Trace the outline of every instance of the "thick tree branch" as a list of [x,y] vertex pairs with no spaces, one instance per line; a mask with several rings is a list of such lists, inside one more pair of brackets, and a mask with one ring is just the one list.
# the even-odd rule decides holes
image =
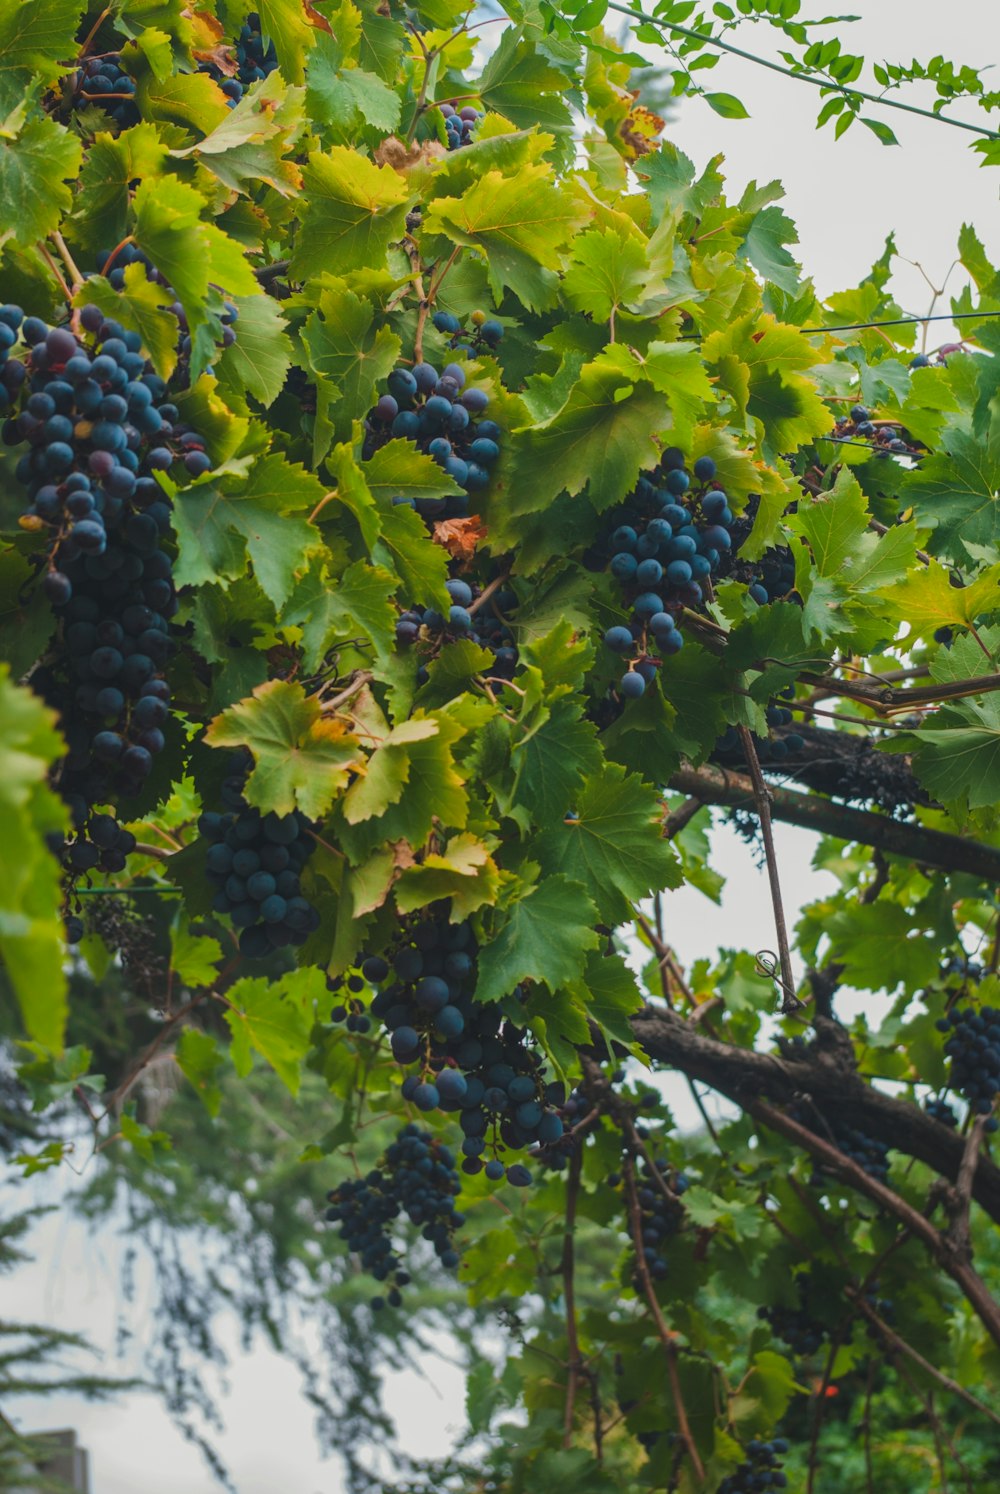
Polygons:
[[[964,1139],[913,1104],[884,1094],[856,1074],[836,1048],[824,1047],[803,1061],[745,1050],[707,1035],[700,1028],[661,1008],[645,1007],[632,1018],[635,1033],[649,1057],[709,1086],[743,1108],[763,1097],[774,1103],[790,1103],[805,1093],[823,1115],[848,1118],[851,1125],[894,1150],[913,1157],[953,1183],[958,1181],[965,1150]],[[980,1158],[971,1182],[973,1200],[1000,1225],[1000,1169],[985,1156]],[[820,1019],[816,1025],[821,1033],[839,1030]]]
[[[902,823],[870,812],[854,809],[836,802],[772,786],[770,811],[773,818],[842,839],[872,846],[930,868],[965,872],[994,884],[1000,882],[1000,849],[910,823]],[[703,802],[754,810],[756,802],[752,782],[744,775],[706,765],[696,769],[684,766],[672,775],[668,787],[700,798]]]

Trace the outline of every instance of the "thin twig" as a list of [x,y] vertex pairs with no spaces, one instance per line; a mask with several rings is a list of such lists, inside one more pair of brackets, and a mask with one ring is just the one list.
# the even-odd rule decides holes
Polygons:
[[885,1322],[860,1291],[848,1290],[856,1308],[873,1326],[890,1349],[912,1360],[919,1368],[948,1392],[958,1397],[973,1409],[1000,1427],[1000,1415],[978,1399],[968,1390],[935,1366]]
[[623,1175],[626,1188],[631,1233],[635,1250],[637,1274],[665,1353],[668,1377],[678,1428],[678,1433],[690,1459],[697,1482],[704,1482],[705,1471],[692,1435],[678,1375],[676,1341],[665,1320],[650,1277],[645,1256],[642,1236],[641,1213],[637,1192],[634,1166],[631,1155],[626,1153],[623,1162]]
[[717,37],[648,15],[637,6],[632,7],[608,0],[609,8],[647,25],[681,35],[719,49],[797,81],[805,82],[827,92],[839,93],[848,98],[862,99],[881,107],[887,107],[917,115],[992,139],[998,138],[994,131],[917,106],[872,93],[792,69],[740,48]]
[[175,852],[166,848],[145,843],[138,842],[135,847],[136,854],[145,856],[162,861],[168,861]]
[[781,1011],[783,1015],[789,1015],[802,1009],[804,1004],[795,994],[795,983],[780,886],[780,881],[771,820],[769,791],[764,781],[753,740],[749,729],[742,725],[737,728],[750,774],[764,847],[769,881],[781,972],[782,998]]
[[568,1361],[564,1416],[563,1448],[571,1447],[575,1415],[575,1403],[579,1380],[580,1358],[576,1314],[574,1241],[577,1203],[582,1167],[583,1147],[575,1146],[570,1156],[565,1199],[565,1223],[560,1271],[562,1276],[565,1309]]

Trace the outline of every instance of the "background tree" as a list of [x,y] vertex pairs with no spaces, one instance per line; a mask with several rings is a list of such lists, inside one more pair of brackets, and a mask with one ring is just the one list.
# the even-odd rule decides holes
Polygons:
[[[943,127],[972,130],[988,165],[992,130],[949,117],[955,100],[997,105],[976,69],[879,63],[867,88],[863,60],[793,1],[661,7],[651,16],[602,1],[559,12],[545,2],[479,20],[449,0],[406,8],[269,0],[258,15],[241,4],[89,11],[64,0],[0,6],[1,184],[11,207],[0,263],[0,387],[5,411],[3,972],[13,1006],[14,1115],[35,1108],[28,1138],[5,1134],[12,1167],[79,1166],[90,1154],[82,1203],[97,1213],[120,1208],[155,1256],[161,1327],[149,1372],[224,1479],[206,1431],[220,1302],[283,1344],[303,1375],[353,1489],[910,1488],[932,1466],[933,1488],[995,1478],[998,1170],[990,1154],[1000,1063],[996,273],[971,227],[958,246],[971,282],[950,307],[963,336],[929,354],[888,290],[892,245],[859,287],[821,300],[787,249],[795,234],[773,183],[729,202],[717,162],[696,165],[661,137],[663,122],[641,95],[645,61],[600,29],[608,10],[636,19],[641,43],[667,40],[674,92],[697,92],[719,49],[752,24],[779,27],[786,70],[822,90],[821,118],[892,141],[881,107],[917,108],[906,90],[930,79]],[[448,1324],[469,1367],[469,1439],[447,1467],[399,1453],[390,1483],[371,1471],[365,1438],[386,1433],[378,1363],[419,1352],[423,1335]],[[758,847],[772,888],[774,948],[724,953],[684,971],[672,949],[670,891],[687,882],[718,896],[705,827],[713,808],[729,810]],[[788,930],[772,821],[817,831],[838,888]],[[726,1098],[736,1117],[691,1136],[676,1128],[642,1069],[673,1070]],[[844,986],[892,998],[879,1026],[838,1017]],[[325,1363],[300,1336],[298,1311],[321,1323]],[[482,66],[477,29],[505,23]],[[715,110],[738,117],[739,100],[705,93]]]

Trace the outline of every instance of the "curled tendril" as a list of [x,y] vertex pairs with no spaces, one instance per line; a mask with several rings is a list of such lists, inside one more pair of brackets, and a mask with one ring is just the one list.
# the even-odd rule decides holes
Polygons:
[[781,989],[782,995],[781,1011],[783,1015],[790,1015],[803,1009],[805,1005],[797,996],[794,990],[784,982],[780,973],[780,966],[777,954],[773,950],[765,949],[757,952],[755,956],[755,973],[773,982]]

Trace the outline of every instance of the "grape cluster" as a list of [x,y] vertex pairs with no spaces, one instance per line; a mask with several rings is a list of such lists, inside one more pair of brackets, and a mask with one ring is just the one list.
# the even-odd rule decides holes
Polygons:
[[88,104],[98,104],[123,130],[140,123],[140,114],[135,101],[136,85],[134,79],[124,70],[120,53],[110,53],[86,59],[73,79],[72,107]]
[[269,40],[266,46],[263,39],[261,18],[257,12],[250,12],[241,27],[235,46],[239,81],[244,89],[250,87],[254,82],[261,81],[271,74],[279,65],[273,41]]
[[[505,1166],[500,1153],[558,1141],[564,1126],[556,1108],[564,1096],[561,1086],[545,1086],[542,1059],[530,1045],[528,1032],[503,1014],[498,1004],[473,1001],[476,978],[476,941],[469,922],[448,923],[446,910],[432,913],[407,925],[390,958],[369,954],[360,968],[366,980],[378,989],[369,1009],[390,1034],[391,1053],[402,1066],[420,1065],[403,1081],[402,1095],[423,1111],[459,1112],[463,1134],[463,1171],[472,1175],[482,1172],[493,1182],[505,1177],[515,1186],[526,1186],[532,1180],[528,1169],[518,1162]],[[514,999],[526,999],[523,989],[515,988]]]
[[919,455],[920,451],[899,435],[900,426],[894,422],[886,424],[874,422],[870,412],[864,405],[856,404],[850,411],[848,416],[836,422],[834,431],[828,439],[834,442],[853,444],[870,444],[875,456],[903,455],[910,456]]
[[214,912],[228,915],[239,932],[240,955],[253,959],[262,958],[278,948],[302,945],[320,925],[320,915],[301,893],[300,876],[315,846],[307,819],[298,810],[289,815],[264,814],[246,803],[243,793],[247,762],[240,753],[222,787],[222,799],[227,812],[204,812],[198,820],[199,833],[210,843],[206,858],[206,873],[217,889],[213,903]]
[[460,517],[468,512],[469,495],[485,490],[500,453],[500,430],[494,421],[478,419],[490,404],[485,390],[466,386],[466,371],[457,363],[448,364],[441,375],[431,364],[418,363],[411,369],[399,366],[388,376],[387,389],[367,417],[364,455],[367,459],[383,443],[392,438],[411,440],[438,463],[465,493],[447,498],[396,497],[392,502],[412,507],[424,518]]
[[[833,1142],[841,1152],[860,1167],[867,1174],[883,1184],[887,1184],[889,1177],[888,1148],[885,1144],[846,1124],[838,1123],[831,1126]],[[816,1164],[810,1181],[817,1186],[822,1185],[825,1176],[823,1168]]]
[[[679,1198],[690,1184],[683,1173],[671,1174],[668,1160],[662,1156],[651,1160],[643,1156],[636,1178],[636,1195],[640,1211],[642,1253],[650,1278],[663,1281],[669,1274],[665,1251],[666,1242],[677,1233],[683,1222],[684,1212]],[[623,1187],[622,1175],[616,1172],[608,1176],[609,1187]],[[629,1234],[633,1236],[630,1221]]]
[[59,647],[31,681],[60,715],[69,750],[60,770],[59,787],[70,808],[76,834],[62,852],[69,871],[120,870],[135,841],[109,814],[92,815],[92,808],[137,796],[163,746],[171,694],[164,672],[173,647],[168,626],[177,609],[171,559],[160,543],[170,528],[171,510],[155,474],[172,466],[183,451],[208,462],[201,437],[185,428],[163,382],[142,355],[139,338],[89,304],[80,312],[81,334],[24,315],[17,306],[0,306],[0,405],[8,410],[1,437],[8,446],[28,446],[15,466],[15,477],[28,491],[20,526],[44,544],[42,589],[61,624]]
[[402,1306],[401,1290],[410,1280],[389,1232],[393,1222],[402,1214],[421,1229],[423,1237],[431,1243],[442,1265],[453,1270],[460,1260],[453,1242],[454,1233],[464,1222],[464,1216],[455,1210],[454,1199],[461,1189],[453,1154],[440,1140],[410,1123],[400,1131],[378,1166],[361,1179],[347,1179],[330,1193],[326,1220],[340,1225],[339,1233],[351,1251],[360,1255],[363,1267],[379,1282],[390,1282],[387,1294],[374,1297],[370,1305],[376,1310]]
[[470,608],[481,594],[481,588],[460,578],[454,578],[445,583],[451,603],[447,616],[432,608],[414,607],[403,612],[396,623],[396,639],[402,647],[422,641],[469,639],[494,653],[494,661],[490,668],[493,675],[504,679],[512,678],[517,664],[518,654],[514,636],[503,615],[517,605],[517,599],[512,591],[501,589],[494,596],[495,609],[483,606],[470,613]]
[[808,1358],[817,1353],[828,1338],[828,1330],[816,1317],[816,1312],[809,1299],[812,1280],[810,1272],[800,1272],[796,1279],[799,1302],[796,1307],[787,1307],[779,1304],[759,1306],[757,1310],[757,1318],[768,1322],[775,1336],[787,1344],[792,1353],[797,1357]]
[[759,1491],[786,1488],[788,1479],[781,1469],[780,1457],[788,1452],[789,1444],[786,1439],[778,1437],[766,1442],[754,1440],[747,1444],[748,1459],[736,1472],[726,1477],[719,1486],[718,1494],[755,1494]]
[[469,327],[463,327],[461,320],[450,312],[439,310],[433,315],[433,326],[447,337],[452,350],[475,356],[494,353],[503,338],[504,330],[500,322],[490,319],[480,310],[472,312],[469,318]]
[[[186,312],[163,273],[157,269],[147,255],[134,244],[125,244],[116,251],[101,250],[95,260],[98,273],[104,276],[114,290],[121,292],[125,286],[125,271],[132,263],[141,265],[148,281],[165,289],[176,298],[166,309],[173,315],[178,324],[177,347],[178,361],[173,377],[175,384],[182,388],[190,384],[190,359],[192,344]],[[235,324],[238,317],[238,309],[232,302],[222,302],[217,321],[221,324],[221,341],[223,349],[229,348],[236,340]],[[189,475],[198,477],[211,468],[203,451],[193,448],[185,452],[184,461]]]
[[710,578],[732,546],[730,527],[735,520],[725,492],[712,486],[717,466],[710,456],[699,457],[688,474],[685,455],[678,447],[667,449],[657,470],[648,477],[640,477],[632,496],[612,516],[615,526],[606,543],[611,552],[609,568],[633,606],[629,624],[612,626],[603,637],[610,650],[630,661],[618,685],[619,694],[626,699],[639,698],[655,677],[660,661],[679,652],[684,642],[677,618],[683,609],[700,606],[710,586]]
[[[938,1029],[949,1034],[943,1050],[951,1059],[950,1083],[968,1102],[974,1115],[990,1115],[1000,1089],[1000,1009],[985,1006],[977,1010],[971,1006],[962,1008],[955,1007],[935,1024]],[[992,1116],[986,1127],[991,1130],[996,1129],[996,1120]]]
[[[883,1143],[867,1135],[838,1117],[818,1116],[811,1105],[795,1104],[788,1109],[789,1116],[801,1125],[835,1146],[866,1173],[883,1184],[889,1183],[889,1148]],[[814,1186],[822,1186],[826,1175],[822,1165],[816,1161],[810,1180]],[[782,1052],[789,1052],[788,1039],[781,1042]]]
[[792,597],[795,586],[795,565],[791,550],[786,546],[776,546],[768,549],[754,565],[753,577],[748,588],[748,595],[760,605],[766,605],[778,600]]
[[[782,735],[763,737],[751,732],[753,744],[759,761],[766,765],[776,765],[801,752],[805,744],[804,738],[797,732],[784,731]],[[738,730],[731,726],[717,739],[712,757],[726,765],[743,763],[745,757]],[[795,697],[795,689],[792,684],[782,690],[778,699],[767,706],[765,713],[768,726],[776,730],[785,728],[793,724],[793,716],[788,707],[779,703],[782,699],[792,701]]]
[[264,46],[259,13],[250,12],[240,29],[234,48],[237,68],[236,76],[227,76],[215,62],[201,62],[198,70],[205,72],[217,82],[231,109],[242,99],[244,92],[256,82],[263,80],[277,68],[278,62],[273,40]]
[[934,1097],[928,1097],[924,1103],[924,1109],[929,1116],[952,1129],[958,1128],[958,1117],[952,1107],[944,1100]]
[[484,112],[468,104],[458,109],[453,103],[445,102],[439,105],[440,113],[444,120],[448,151],[454,150],[473,144],[475,127],[484,116]]

